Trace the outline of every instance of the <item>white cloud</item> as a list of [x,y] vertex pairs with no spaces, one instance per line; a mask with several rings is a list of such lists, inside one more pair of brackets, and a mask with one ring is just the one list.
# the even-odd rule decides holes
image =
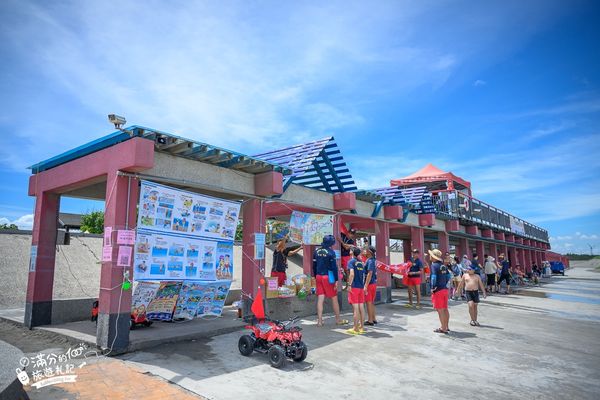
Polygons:
[[176,6],[150,1],[146,8],[135,2],[67,2],[56,4],[8,1],[4,6],[9,17],[0,28],[0,38],[12,52],[6,56],[15,65],[27,65],[10,80],[16,85],[12,93],[23,93],[35,78],[48,85],[23,101],[11,95],[0,121],[20,121],[11,130],[16,140],[0,148],[0,160],[18,170],[110,131],[105,119],[109,111],[125,115],[128,121],[249,153],[288,144],[291,137],[320,137],[324,131],[337,130],[367,122],[358,105],[389,100],[443,87],[452,78],[472,80],[469,74],[455,74],[461,68],[479,69],[514,50],[558,16],[560,1],[548,6],[546,0],[516,7],[497,4],[469,8],[468,16],[459,8],[436,2],[313,3],[226,3],[184,2]]
[[33,226],[34,215],[32,214],[26,214],[28,215],[23,215],[20,217],[12,221],[5,217],[0,217],[0,224],[13,224],[17,225],[19,229],[27,230],[31,230]]
[[481,86],[485,86],[487,83],[486,81],[478,79],[479,80],[477,80],[473,82],[473,86],[477,87]]

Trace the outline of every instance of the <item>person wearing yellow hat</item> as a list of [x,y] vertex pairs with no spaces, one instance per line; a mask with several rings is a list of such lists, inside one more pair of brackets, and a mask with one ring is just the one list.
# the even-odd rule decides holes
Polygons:
[[429,257],[432,261],[431,266],[430,284],[432,293],[431,298],[433,307],[438,312],[438,316],[442,327],[433,330],[437,333],[449,334],[448,288],[447,287],[448,283],[451,278],[451,274],[448,269],[443,263],[443,253],[438,249],[433,250],[428,250]]

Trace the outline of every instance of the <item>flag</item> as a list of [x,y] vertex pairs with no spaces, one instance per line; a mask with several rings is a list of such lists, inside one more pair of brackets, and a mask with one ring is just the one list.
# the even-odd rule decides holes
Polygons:
[[262,293],[260,287],[259,287],[255,298],[252,304],[251,309],[252,313],[254,314],[257,319],[262,320],[260,319],[265,319],[265,314]]

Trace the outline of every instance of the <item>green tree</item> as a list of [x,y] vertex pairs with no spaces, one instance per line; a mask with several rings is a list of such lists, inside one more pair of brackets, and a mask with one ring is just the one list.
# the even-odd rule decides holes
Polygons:
[[82,216],[82,222],[81,229],[83,232],[95,234],[102,234],[104,231],[104,211],[92,211]]
[[238,222],[236,229],[235,237],[235,241],[242,241],[243,237],[243,223],[241,219],[239,219]]
[[14,224],[1,224],[0,227],[0,229],[5,230],[18,230],[18,226]]

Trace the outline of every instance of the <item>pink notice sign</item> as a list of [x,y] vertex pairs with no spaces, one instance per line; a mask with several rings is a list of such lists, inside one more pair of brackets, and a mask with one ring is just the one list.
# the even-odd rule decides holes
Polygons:
[[124,245],[133,245],[135,242],[135,231],[131,230],[118,230],[117,233],[117,244]]
[[112,251],[113,247],[111,246],[103,246],[102,255],[102,257],[101,261],[104,262],[111,262],[112,260]]
[[104,232],[104,246],[112,246],[112,227],[105,227]]
[[120,246],[119,248],[117,260],[117,266],[122,266],[126,267],[131,265],[132,249],[134,248],[130,246]]

